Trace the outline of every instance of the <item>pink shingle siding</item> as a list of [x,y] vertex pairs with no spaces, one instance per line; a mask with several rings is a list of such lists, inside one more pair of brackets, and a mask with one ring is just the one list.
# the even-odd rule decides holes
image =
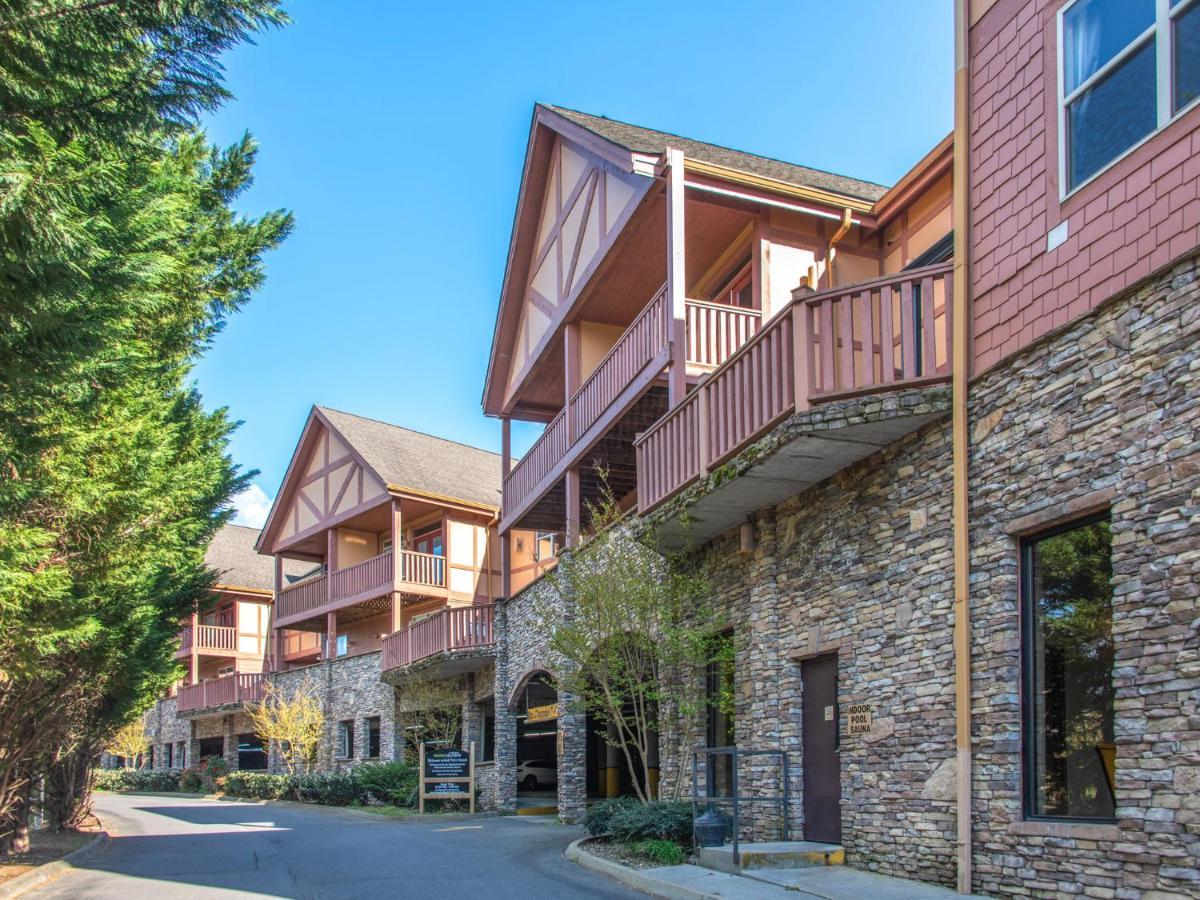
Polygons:
[[[1160,269],[1200,243],[1200,110],[1192,109],[1063,202],[1059,203],[1055,58],[1056,13],[1066,0],[998,0],[971,30],[971,256],[974,305],[974,371],[978,373]],[[1070,236],[1062,245],[1047,254],[1047,231],[1067,218]]]

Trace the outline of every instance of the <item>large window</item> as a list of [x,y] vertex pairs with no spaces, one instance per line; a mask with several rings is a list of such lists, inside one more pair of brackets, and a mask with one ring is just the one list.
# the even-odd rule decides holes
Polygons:
[[338,721],[336,736],[336,749],[335,756],[344,759],[354,758],[354,724],[353,720]]
[[1059,78],[1061,169],[1064,194],[1073,191],[1200,98],[1200,0],[1074,0],[1060,10],[1059,31],[1060,60]]
[[369,758],[376,759],[380,757],[381,740],[381,718],[377,716],[367,718],[368,743],[367,748],[367,755]]
[[[734,661],[735,657],[733,635],[728,633],[719,636],[705,674],[706,744],[708,748],[733,747],[736,742],[734,699]],[[733,768],[733,757],[729,755],[709,755],[707,765],[707,796],[726,797],[732,795]]]
[[1035,818],[1110,819],[1115,815],[1115,775],[1111,535],[1107,518],[1075,524],[1025,541],[1022,546],[1023,691],[1025,815]]

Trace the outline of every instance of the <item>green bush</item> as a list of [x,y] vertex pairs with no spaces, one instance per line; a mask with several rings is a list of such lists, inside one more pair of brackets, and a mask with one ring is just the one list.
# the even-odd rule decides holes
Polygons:
[[659,840],[672,841],[685,847],[691,847],[693,840],[693,820],[691,804],[686,802],[668,801],[655,801],[644,804],[633,804],[617,810],[610,818],[608,824],[608,833],[616,840],[627,843],[635,843],[648,840]]
[[302,802],[336,806],[345,806],[355,802],[362,802],[366,797],[366,791],[351,774],[307,774],[293,777],[292,781],[296,798]]
[[277,775],[259,771],[237,771],[226,775],[223,780],[223,788],[226,794],[239,798],[273,800],[291,799],[294,795],[292,778],[282,774]]
[[634,845],[633,849],[640,856],[662,865],[683,865],[687,859],[687,852],[674,841],[653,839],[642,841]]
[[184,792],[195,793],[203,792],[205,789],[205,779],[201,771],[196,768],[187,768],[181,773],[179,785],[179,790]]
[[416,764],[400,762],[390,762],[360,765],[353,770],[353,778],[367,794],[380,802],[396,806],[411,807],[416,806],[419,774]]
[[601,801],[589,806],[586,815],[584,825],[589,834],[593,836],[608,835],[610,822],[614,815],[627,808],[641,806],[640,802],[634,797],[619,797]]
[[179,770],[171,769],[140,769],[125,768],[121,769],[96,770],[94,778],[94,787],[99,790],[122,791],[172,792],[180,789],[181,774]]

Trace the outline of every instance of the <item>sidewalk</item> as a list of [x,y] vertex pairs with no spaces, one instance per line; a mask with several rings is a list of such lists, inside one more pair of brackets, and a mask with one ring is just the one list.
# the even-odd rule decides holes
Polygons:
[[817,866],[799,869],[771,869],[751,870],[741,876],[721,873],[693,865],[658,867],[636,870],[587,852],[585,841],[577,841],[568,848],[567,856],[579,864],[653,896],[673,900],[783,900],[787,898],[820,898],[824,900],[944,900],[979,895],[961,895],[948,888],[858,870],[845,866]]

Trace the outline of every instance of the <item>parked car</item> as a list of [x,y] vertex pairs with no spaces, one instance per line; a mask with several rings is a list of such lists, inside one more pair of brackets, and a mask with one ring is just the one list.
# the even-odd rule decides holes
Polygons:
[[517,777],[518,783],[522,789],[531,791],[541,788],[555,787],[557,783],[557,768],[555,762],[542,759],[519,762],[517,769]]

